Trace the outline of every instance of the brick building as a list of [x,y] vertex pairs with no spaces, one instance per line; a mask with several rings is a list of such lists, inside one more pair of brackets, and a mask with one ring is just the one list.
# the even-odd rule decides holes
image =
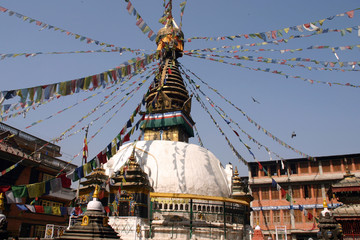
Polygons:
[[[48,180],[55,177],[59,171],[65,167],[66,172],[77,167],[72,164],[67,165],[67,163],[57,158],[61,156],[59,146],[52,144],[3,123],[0,123],[0,163],[0,172],[8,168],[22,159],[24,159],[17,167],[6,174],[0,177],[0,186],[24,185]],[[8,230],[11,236],[29,237],[36,236],[44,236],[44,233],[46,224],[67,225],[68,221],[66,216],[60,216],[51,214],[39,213],[33,213],[30,211],[20,211],[15,204],[5,204],[5,210],[2,212],[6,215],[8,222]],[[57,206],[59,207],[67,205],[75,196],[74,192],[70,189],[63,188],[62,190],[55,193],[50,193],[41,197],[36,201],[36,205],[49,206]],[[27,197],[22,199],[22,204],[29,204],[33,200]],[[28,155],[41,148],[43,145],[47,145],[33,155]]]
[[[290,202],[280,195],[282,193],[272,186],[272,179],[265,175],[263,171],[259,169],[259,164],[255,162],[249,164],[249,184],[254,200],[251,204],[253,210],[251,218],[251,225],[255,226],[258,222],[266,238],[271,237],[275,239],[277,230],[283,232],[286,228],[287,239],[307,239],[311,238],[316,239],[316,234],[318,231],[317,224],[314,220],[320,213],[323,209],[323,200],[328,198],[327,193],[331,184],[343,179],[346,169],[345,163],[351,172],[360,177],[360,154],[350,154],[348,155],[341,155],[316,157],[316,161],[310,161],[307,159],[289,159],[283,161],[283,168],[281,161],[263,161],[261,164],[276,182],[292,197]],[[333,209],[341,204],[334,199],[328,201],[328,206]],[[315,217],[311,220],[304,216],[304,211],[298,208],[300,205]]]

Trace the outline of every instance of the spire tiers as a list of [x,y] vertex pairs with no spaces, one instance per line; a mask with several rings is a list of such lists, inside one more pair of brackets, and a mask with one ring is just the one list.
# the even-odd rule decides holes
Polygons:
[[165,27],[159,30],[156,41],[160,58],[160,64],[159,71],[154,80],[154,83],[146,98],[146,107],[148,115],[145,118],[145,123],[141,126],[144,130],[144,140],[164,140],[188,142],[189,138],[194,136],[193,125],[195,124],[190,115],[191,109],[191,98],[185,86],[184,81],[179,70],[179,65],[177,58],[182,56],[184,43],[183,42],[184,35],[176,24],[170,13],[167,20]]

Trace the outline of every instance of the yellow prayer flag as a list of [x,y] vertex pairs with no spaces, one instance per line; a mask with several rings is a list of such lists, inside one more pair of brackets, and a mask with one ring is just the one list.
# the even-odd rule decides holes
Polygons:
[[324,21],[327,19],[321,19],[323,20],[319,20],[319,24],[322,26]]
[[60,207],[52,207],[52,211],[54,215],[59,215],[60,217],[61,213]]
[[285,28],[283,29],[285,33],[288,33],[290,29],[291,28]]

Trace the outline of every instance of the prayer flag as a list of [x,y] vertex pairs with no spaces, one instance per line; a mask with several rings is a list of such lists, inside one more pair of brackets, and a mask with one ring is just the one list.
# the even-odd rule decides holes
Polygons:
[[290,202],[291,201],[291,197],[287,192],[286,194],[286,200]]
[[282,188],[281,189],[281,195],[283,199],[287,194],[286,191]]
[[50,180],[50,184],[51,190],[53,193],[61,191],[62,187],[61,179],[59,178],[55,178]]
[[272,177],[272,187],[275,187],[273,188],[277,187],[277,183]]
[[87,137],[88,133],[89,125],[86,129],[86,131],[84,139],[83,154],[83,158],[85,163],[87,163],[88,151]]
[[26,186],[12,186],[11,188],[13,192],[15,198],[18,198],[27,197],[28,195]]
[[25,206],[33,213],[37,212],[36,211],[34,206],[32,205],[30,205],[26,204]]
[[20,204],[16,204],[16,205],[18,208],[19,209],[22,211],[27,211],[28,210],[25,206],[25,205]]
[[44,213],[44,207],[39,205],[36,205],[34,206],[36,213]]
[[70,188],[71,184],[71,180],[67,177],[65,173],[61,174],[57,177],[61,179],[61,183],[63,188]]

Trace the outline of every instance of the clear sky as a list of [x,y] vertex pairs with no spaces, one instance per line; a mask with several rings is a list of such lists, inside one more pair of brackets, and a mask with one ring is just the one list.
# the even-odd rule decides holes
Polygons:
[[[202,59],[185,56],[178,60],[229,100],[275,136],[297,149],[312,156],[321,156],[359,153],[360,88],[310,83],[297,79]],[[266,32],[317,21],[358,8],[357,0],[338,1],[332,0],[303,1],[267,0],[249,1],[230,0],[224,1],[188,0],[183,19],[183,31],[186,37],[213,37]],[[2,0],[0,6],[62,29],[121,47],[152,50],[157,47],[135,25],[136,19],[128,14],[125,1],[106,0],[102,1],[88,0]],[[136,56],[130,53],[81,53],[75,54],[46,54],[26,58],[22,56],[0,60],[1,90],[17,89],[72,80],[107,71]],[[0,12],[0,54],[100,50],[100,46],[86,43],[58,31],[40,28],[34,24]],[[93,98],[28,129],[24,128],[36,121],[47,118],[62,109],[70,106],[94,93],[88,92],[60,98],[27,113],[25,118],[21,116],[4,122],[46,140],[53,139],[77,122],[113,90],[108,90]],[[303,51],[281,53],[273,51],[253,52],[238,52],[237,56],[250,56],[277,59],[308,58],[312,60],[334,62],[338,61],[334,53],[329,49],[306,50],[309,46],[322,45],[337,47],[359,44],[358,30],[354,30],[351,34],[329,33],[309,37],[290,39],[288,43],[270,44],[260,47],[243,47],[243,49],[255,50],[260,48],[278,50],[303,48]],[[238,161],[207,114],[193,98],[192,115],[205,147],[212,151],[224,164],[230,162],[239,167],[241,175],[247,175],[247,168]],[[225,59],[249,67],[281,71],[288,75],[299,76],[316,81],[360,84],[358,71],[319,70],[273,64]],[[299,154],[284,147],[260,131],[237,111],[202,84],[201,89],[253,138],[284,158],[301,158]],[[149,82],[139,91],[99,133],[89,144],[90,158],[106,147],[122,128],[141,99]],[[163,26],[158,21],[163,11],[162,0],[143,1],[133,0],[133,5],[150,27],[156,32]],[[194,40],[185,44],[185,50],[241,45],[262,42],[259,38],[249,40],[243,37],[232,40],[227,39],[219,41]],[[68,161],[82,149],[84,131],[57,143],[62,147],[63,159]],[[208,105],[211,113],[239,153],[248,161],[253,161],[251,156],[224,122]],[[357,26],[360,18],[360,11],[355,11],[354,18],[338,17],[324,22],[322,28],[341,29]],[[70,133],[74,132],[102,114],[122,98],[122,94],[76,126]],[[340,62],[359,61],[359,47],[351,50],[336,50]],[[239,137],[248,144],[258,160],[269,160],[268,153],[248,139],[243,133]],[[89,137],[98,131],[120,106],[116,107],[89,128]],[[180,19],[179,1],[174,0],[174,16],[179,25]],[[292,35],[307,34],[312,32],[291,31],[283,37],[287,39]],[[319,68],[325,66],[302,62],[291,62]],[[73,163],[80,164],[81,158],[76,158]],[[234,54],[214,53],[233,57]],[[290,138],[294,130],[297,137]],[[191,142],[199,144],[195,137]],[[356,65],[354,70],[360,70],[360,66]],[[235,125],[236,131],[241,132]]]

